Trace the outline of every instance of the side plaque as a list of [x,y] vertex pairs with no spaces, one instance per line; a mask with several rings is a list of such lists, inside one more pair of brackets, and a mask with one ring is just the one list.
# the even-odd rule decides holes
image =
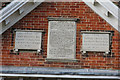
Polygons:
[[74,21],[51,21],[49,22],[48,39],[48,51],[47,58],[56,59],[75,59],[76,47],[76,22]]
[[16,32],[15,45],[15,49],[23,49],[36,50],[41,50],[41,41],[42,33],[41,32],[37,32],[23,31],[18,31]]
[[109,49],[110,43],[109,39],[109,37],[110,39],[109,34],[105,33],[107,34],[103,34],[97,33],[98,34],[94,33],[83,33],[82,46],[82,50],[85,54],[86,51],[91,51],[102,52],[106,52],[106,53],[110,52]]

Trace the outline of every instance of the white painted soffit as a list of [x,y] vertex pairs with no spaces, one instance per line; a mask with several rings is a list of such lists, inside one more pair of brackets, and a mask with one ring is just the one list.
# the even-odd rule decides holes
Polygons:
[[119,10],[118,6],[115,5],[112,1],[113,0],[83,0],[90,8],[105,20],[113,27],[120,32],[120,22],[119,24],[120,20],[120,16],[119,14],[120,12],[120,8]]
[[6,30],[12,26],[26,15],[39,5],[45,0],[40,0],[39,2],[35,0],[15,0],[13,1],[4,8],[1,10],[0,11],[0,34],[1,34],[6,31]]

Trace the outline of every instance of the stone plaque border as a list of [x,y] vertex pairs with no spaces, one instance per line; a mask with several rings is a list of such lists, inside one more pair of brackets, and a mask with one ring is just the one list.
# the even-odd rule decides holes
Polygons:
[[49,62],[77,62],[79,60],[75,59],[51,59],[47,58],[46,61]]
[[[28,30],[24,29],[26,30],[19,29],[15,29],[14,32],[15,32],[15,36],[14,39],[16,36],[16,32],[41,32],[41,45],[42,47],[42,32],[44,32],[44,30]],[[37,53],[41,53],[39,52],[43,49],[41,48],[41,50],[37,49],[39,50],[33,49],[18,49],[14,48],[14,52],[20,52],[18,51],[22,52],[26,52],[24,53],[29,52],[36,52],[37,50]],[[15,47],[15,46],[14,45],[14,47]]]
[[75,21],[76,22],[80,20],[79,18],[68,18],[56,17],[47,17],[48,21]]
[[[85,33],[90,34],[109,34],[109,52],[105,52],[104,55],[108,55],[108,54],[112,53],[111,47],[112,43],[112,38],[113,34],[112,31],[105,31],[107,32],[103,31],[82,31],[81,29],[80,34],[82,35],[83,34],[87,34]],[[87,52],[87,51],[83,51],[82,48],[82,46],[80,52],[81,50],[82,54],[86,54]],[[101,52],[101,51],[88,51],[90,52]],[[102,51],[102,53],[103,52],[105,51]]]

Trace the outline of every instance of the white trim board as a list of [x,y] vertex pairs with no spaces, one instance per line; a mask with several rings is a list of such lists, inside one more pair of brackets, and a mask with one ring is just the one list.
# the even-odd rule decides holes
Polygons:
[[37,74],[0,74],[0,76],[7,77],[35,77],[48,78],[74,78],[79,79],[77,78],[90,79],[120,79],[120,77],[116,76],[93,76],[87,75],[89,76],[81,75],[51,75]]
[[[120,32],[120,28],[119,30],[120,26],[120,24],[117,23],[120,22],[120,17],[118,13],[119,11],[120,13],[120,10],[111,0],[83,0],[92,10],[105,20],[113,27]],[[97,4],[94,3],[94,1],[96,1]]]
[[21,19],[34,9],[44,1],[44,0],[41,1],[41,2],[30,2],[30,0],[25,0],[17,1],[19,0],[15,0],[12,2],[7,6],[0,11],[0,26],[1,24],[0,29],[0,34],[1,34],[6,31],[6,30],[12,26]]

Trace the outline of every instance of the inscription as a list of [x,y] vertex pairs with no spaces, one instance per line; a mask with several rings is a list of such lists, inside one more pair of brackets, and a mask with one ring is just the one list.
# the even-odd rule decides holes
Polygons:
[[15,46],[16,49],[36,49],[34,50],[38,49],[36,50],[41,49],[41,39],[42,33],[40,32],[25,32],[21,31],[23,32],[16,32]]
[[76,23],[73,21],[50,21],[49,26],[49,30],[48,41],[49,39],[48,44],[48,53],[47,58],[58,59],[75,59],[75,55],[76,49],[75,50],[76,44]]
[[109,42],[110,44],[109,39],[109,34],[83,34],[82,48],[82,51],[96,51],[109,52]]

